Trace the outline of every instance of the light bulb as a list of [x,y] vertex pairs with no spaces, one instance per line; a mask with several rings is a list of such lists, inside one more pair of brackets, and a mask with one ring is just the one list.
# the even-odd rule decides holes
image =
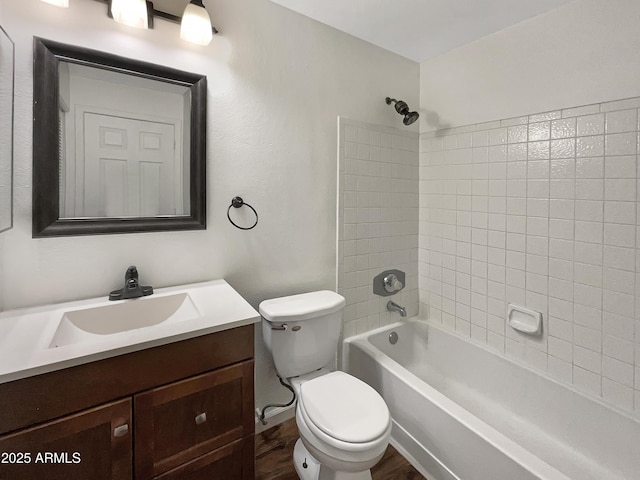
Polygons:
[[201,0],[192,0],[185,9],[182,17],[180,34],[181,38],[190,42],[205,46],[211,42],[213,35],[211,20],[208,13],[204,7]]
[[111,0],[111,12],[114,19],[117,22],[125,25],[137,28],[146,29],[148,28],[148,14],[146,0]]

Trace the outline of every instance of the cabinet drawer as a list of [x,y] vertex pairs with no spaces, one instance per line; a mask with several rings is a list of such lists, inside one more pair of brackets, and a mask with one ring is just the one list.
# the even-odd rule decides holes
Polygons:
[[253,412],[253,361],[248,361],[204,374],[139,394],[134,396],[135,424],[135,454],[136,476],[138,480],[151,479],[227,444],[252,434],[254,429]]
[[155,480],[254,480],[255,476],[254,459],[254,436],[252,435],[242,440],[239,440],[218,449],[157,477]]
[[[32,428],[20,431],[0,438],[0,463],[0,480],[32,480],[36,479],[57,480],[132,480],[132,468],[131,400],[127,399],[95,408]],[[13,463],[20,459],[24,463]]]

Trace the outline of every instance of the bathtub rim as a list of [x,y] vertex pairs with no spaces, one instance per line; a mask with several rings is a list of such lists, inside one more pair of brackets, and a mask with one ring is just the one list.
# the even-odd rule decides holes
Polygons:
[[[539,478],[553,480],[572,480],[571,478],[535,455],[449,398],[378,349],[367,340],[368,336],[403,325],[409,322],[418,322],[429,325],[425,320],[419,317],[412,318],[351,337],[343,341],[343,370],[349,373],[347,349],[351,343],[362,349],[385,369],[395,375],[411,389],[420,395],[425,396],[438,408],[461,424],[476,436],[490,445],[510,460]],[[440,459],[433,457],[437,461],[442,463]]]
[[[402,321],[349,337],[343,341],[343,369],[349,373],[349,348],[359,349],[390,374],[396,377],[419,395],[427,396],[430,402],[445,414],[451,416],[479,439],[486,442],[508,459],[539,478],[553,480],[570,480],[569,475],[543,458],[531,452],[523,446],[446,396],[427,382],[423,380],[372,344],[368,338],[373,335],[390,332],[394,329],[415,323],[425,327],[428,331],[432,328],[444,334],[450,334],[463,340],[471,340],[471,344],[486,352],[494,354],[518,367],[523,367],[528,371],[552,382],[557,386],[563,387],[582,398],[621,416],[622,421],[630,420],[637,426],[640,422],[627,412],[614,407],[598,398],[558,381],[544,373],[497,352],[478,342],[416,316]],[[431,455],[437,461],[441,460]]]
[[[418,323],[426,326],[428,329],[433,328],[443,333],[448,334],[465,341],[486,352],[497,356],[502,359],[554,383],[559,386],[566,388],[572,392],[596,403],[640,425],[640,413],[637,414],[621,408],[609,402],[604,399],[589,392],[580,389],[571,384],[564,383],[553,377],[546,372],[537,369],[517,359],[497,350],[493,349],[473,338],[462,335],[458,332],[451,330],[418,315],[404,320],[400,320],[388,325],[344,338],[342,347],[343,369],[346,370],[345,363],[345,354],[346,344],[357,343],[363,342],[393,362],[400,368],[405,368],[397,362],[380,351],[372,344],[368,341],[367,337],[389,330],[403,326],[409,323]],[[425,382],[415,375],[411,374],[416,378],[425,383]]]

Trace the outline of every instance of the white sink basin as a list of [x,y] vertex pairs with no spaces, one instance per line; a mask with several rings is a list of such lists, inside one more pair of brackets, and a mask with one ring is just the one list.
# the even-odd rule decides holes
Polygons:
[[128,331],[156,326],[165,323],[170,323],[194,319],[201,315],[188,293],[184,292],[175,294],[155,297],[151,296],[128,300],[102,306],[75,310],[64,312],[49,347],[52,348],[100,339],[102,337]]
[[6,382],[125,354],[259,322],[260,316],[245,299],[223,279],[159,288],[152,295],[130,300],[108,301],[104,296],[56,304],[0,312],[0,383]]

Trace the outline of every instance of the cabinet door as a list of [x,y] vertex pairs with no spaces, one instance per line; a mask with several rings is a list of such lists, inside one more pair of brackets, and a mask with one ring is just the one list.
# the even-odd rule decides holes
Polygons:
[[252,435],[242,440],[236,441],[169,471],[155,478],[154,480],[255,480],[254,458],[254,436]]
[[0,437],[0,480],[88,480],[132,480],[132,436],[130,431],[131,419],[131,400],[127,399],[98,407],[8,435]]
[[134,397],[135,423],[136,480],[147,480],[162,474],[232,442],[253,434],[254,430],[253,409],[253,361],[247,361],[145,392]]

